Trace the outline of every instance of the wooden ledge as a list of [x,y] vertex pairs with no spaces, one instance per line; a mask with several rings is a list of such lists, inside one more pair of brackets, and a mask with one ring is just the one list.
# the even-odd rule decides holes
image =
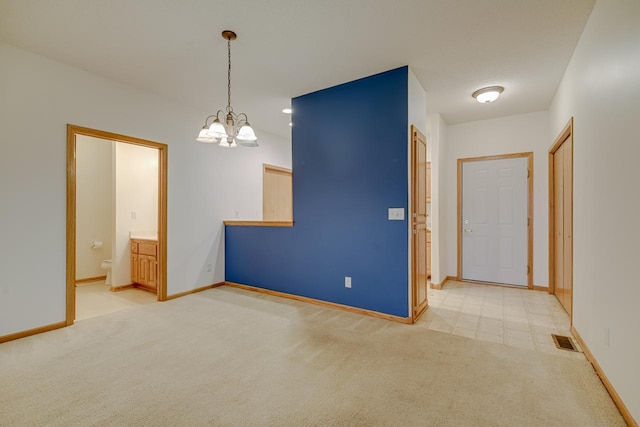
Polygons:
[[293,221],[243,221],[225,220],[224,223],[225,226],[251,226],[272,227],[293,227]]

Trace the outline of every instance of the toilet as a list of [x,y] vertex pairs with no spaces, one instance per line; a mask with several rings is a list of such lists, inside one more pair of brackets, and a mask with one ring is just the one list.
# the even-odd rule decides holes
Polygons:
[[110,286],[111,286],[111,270],[112,262],[109,258],[109,260],[104,260],[101,265],[101,269],[107,270],[105,285]]

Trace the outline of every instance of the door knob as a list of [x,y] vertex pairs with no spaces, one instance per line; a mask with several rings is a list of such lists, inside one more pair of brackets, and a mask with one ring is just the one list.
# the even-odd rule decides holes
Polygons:
[[471,233],[473,231],[471,229],[465,228],[464,231],[465,232]]

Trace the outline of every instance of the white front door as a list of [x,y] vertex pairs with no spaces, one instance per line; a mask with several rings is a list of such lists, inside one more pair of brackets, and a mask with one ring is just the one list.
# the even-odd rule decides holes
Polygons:
[[461,219],[462,243],[461,278],[468,280],[527,286],[528,279],[528,159],[523,157],[492,160],[470,161],[462,163],[462,194]]

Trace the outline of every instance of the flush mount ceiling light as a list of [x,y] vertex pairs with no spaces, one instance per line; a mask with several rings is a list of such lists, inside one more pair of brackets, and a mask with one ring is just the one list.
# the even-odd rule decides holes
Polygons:
[[[251,126],[245,113],[236,114],[231,105],[231,40],[235,40],[238,36],[232,31],[226,30],[222,32],[222,37],[227,40],[228,50],[228,92],[226,113],[222,110],[218,110],[216,114],[205,117],[205,123],[196,140],[203,143],[218,143],[223,147],[236,147],[240,145],[251,147],[257,147],[258,145],[255,133]],[[209,125],[209,119],[214,118],[213,122]]]
[[481,103],[489,103],[495,101],[500,95],[504,91],[504,87],[500,86],[491,86],[487,87],[477,90],[471,96]]

